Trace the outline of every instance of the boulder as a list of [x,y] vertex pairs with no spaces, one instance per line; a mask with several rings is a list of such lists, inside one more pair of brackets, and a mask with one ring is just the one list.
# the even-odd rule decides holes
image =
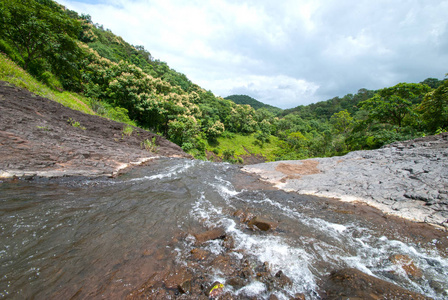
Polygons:
[[392,263],[396,265],[401,267],[406,273],[409,276],[415,278],[421,278],[423,274],[421,270],[417,267],[415,265],[413,261],[409,256],[405,255],[398,254],[394,254],[389,258]]

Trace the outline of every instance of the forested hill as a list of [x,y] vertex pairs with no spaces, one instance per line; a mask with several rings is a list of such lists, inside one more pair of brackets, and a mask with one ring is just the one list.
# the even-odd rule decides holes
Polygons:
[[282,110],[283,109],[266,104],[263,103],[249,96],[245,95],[231,95],[224,98],[232,101],[237,104],[245,105],[249,105],[256,110],[262,108],[264,108],[276,114],[281,112]]
[[305,106],[283,111],[265,105],[261,108],[254,109],[260,105],[254,98],[247,104],[248,96],[237,96],[236,102],[245,98],[247,105],[240,105],[230,100],[218,97],[190,81],[187,76],[172,69],[166,63],[155,58],[142,46],[132,45],[99,24],[94,23],[91,16],[69,10],[52,0],[7,0],[0,3],[0,79],[23,86],[29,86],[28,75],[46,86],[44,94],[60,94],[65,101],[92,113],[147,129],[164,136],[197,158],[245,162],[254,157],[271,160],[288,159],[299,159],[318,156],[340,155],[353,150],[377,148],[392,141],[409,139],[448,130],[448,81],[430,78],[418,83],[403,83],[373,91],[362,89],[356,93]]
[[361,102],[373,97],[376,92],[377,91],[369,90],[363,88],[359,90],[356,94],[348,94],[342,97],[335,97],[331,99],[311,104],[304,106],[305,105],[298,106],[294,108],[284,110],[281,112],[281,116],[285,116],[289,114],[297,115],[305,119],[324,119],[329,120],[334,114],[344,110],[352,115],[358,112],[360,108],[358,105]]

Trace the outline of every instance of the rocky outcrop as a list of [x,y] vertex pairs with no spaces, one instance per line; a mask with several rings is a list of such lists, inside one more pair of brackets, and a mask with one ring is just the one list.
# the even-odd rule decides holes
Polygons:
[[[12,86],[5,82],[0,82],[0,178],[31,176],[55,177],[62,176],[110,176],[115,175],[127,168],[145,163],[156,157],[162,156],[175,157],[190,157],[177,145],[159,136],[139,128],[133,127],[131,134],[125,134],[123,130],[127,124],[120,123],[101,117],[87,114],[67,108],[60,104],[45,98],[37,96],[24,89]],[[143,149],[142,142],[146,140],[155,141],[157,148],[156,154]]]
[[278,188],[288,191],[294,191],[299,193],[340,199],[344,201],[360,201],[380,209],[384,212],[420,222],[425,222],[436,225],[448,227],[448,132],[438,135],[402,142],[394,143],[377,150],[352,152],[342,157],[318,158],[299,161],[291,161],[273,162],[247,166],[242,169],[247,172],[258,174],[262,180],[275,184]]

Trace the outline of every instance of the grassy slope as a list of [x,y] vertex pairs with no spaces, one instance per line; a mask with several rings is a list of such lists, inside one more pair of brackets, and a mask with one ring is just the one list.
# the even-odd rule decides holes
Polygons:
[[113,108],[106,108],[106,114],[101,115],[95,112],[92,108],[90,99],[73,92],[63,91],[59,91],[51,88],[36,79],[25,71],[15,63],[9,59],[6,55],[0,52],[0,80],[11,83],[11,84],[28,90],[35,94],[49,99],[59,103],[71,109],[83,112],[87,114],[100,116],[137,127],[136,123],[130,120],[127,121],[119,118],[113,114],[114,110]]
[[2,53],[0,53],[0,80],[8,82],[16,86],[24,88],[36,94],[60,103],[65,106],[75,110],[81,111],[88,114],[95,114],[93,110],[89,106],[89,100],[81,95],[74,93],[65,91],[61,92],[50,89],[49,87],[37,80],[13,62]]
[[[89,99],[78,94],[71,92],[64,91],[60,92],[50,88],[33,77],[13,62],[4,54],[0,52],[0,80],[8,82],[16,86],[24,88],[38,95],[52,100],[72,109],[93,115],[97,115],[89,105]],[[278,144],[278,138],[271,136],[270,143],[265,143],[262,148],[257,144],[254,135],[244,135],[236,134],[232,138],[218,137],[218,145],[207,145],[207,150],[212,151],[218,148],[219,156],[223,156],[223,150],[227,150],[234,151],[236,157],[249,154],[245,151],[245,147],[251,154],[261,154],[269,161],[274,161],[275,157],[274,152],[279,149]]]
[[256,139],[255,139],[254,135],[245,135],[235,134],[233,138],[218,137],[218,145],[208,145],[207,148],[208,151],[219,150],[219,155],[221,158],[223,154],[223,150],[227,150],[234,151],[236,157],[242,155],[248,155],[244,148],[245,148],[252,154],[258,155],[259,154],[263,155],[268,161],[274,161],[275,157],[274,152],[279,150],[278,141],[278,137],[271,136],[270,143],[265,143],[262,148],[257,144],[255,144]]

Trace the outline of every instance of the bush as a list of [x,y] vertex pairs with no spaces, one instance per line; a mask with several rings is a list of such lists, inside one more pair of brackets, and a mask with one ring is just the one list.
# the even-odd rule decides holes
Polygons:
[[132,126],[126,125],[123,129],[123,135],[127,136],[131,136],[133,132],[134,128]]
[[141,142],[141,147],[146,150],[150,152],[156,153],[158,147],[156,143],[156,137],[153,137],[151,140],[147,139]]
[[193,148],[194,150],[194,145],[192,143],[188,142],[182,144],[182,149],[186,152],[188,152],[192,150]]

